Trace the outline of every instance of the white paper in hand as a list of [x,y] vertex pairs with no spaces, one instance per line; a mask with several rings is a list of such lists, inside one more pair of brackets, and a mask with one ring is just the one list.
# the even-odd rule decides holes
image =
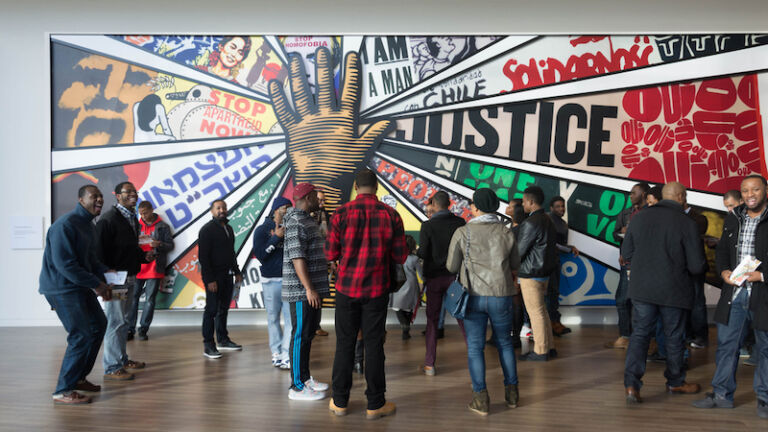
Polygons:
[[733,271],[730,277],[731,281],[737,286],[741,286],[747,279],[748,277],[747,273],[755,271],[761,262],[754,257],[750,256],[745,257]]
[[127,275],[127,271],[119,271],[115,272],[104,272],[105,279],[107,284],[116,285],[124,285],[126,281]]

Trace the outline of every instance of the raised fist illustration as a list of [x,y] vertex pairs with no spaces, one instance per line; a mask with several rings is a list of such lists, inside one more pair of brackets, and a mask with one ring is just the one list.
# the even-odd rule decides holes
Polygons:
[[351,52],[346,56],[340,101],[337,100],[334,84],[331,54],[327,48],[321,46],[316,53],[316,96],[310,91],[301,57],[292,55],[290,59],[290,85],[293,107],[288,102],[280,83],[274,80],[269,83],[269,93],[279,122],[286,134],[288,155],[292,165],[295,183],[308,182],[322,188],[326,195],[325,207],[331,211],[335,210],[350,194],[356,170],[363,167],[372,155],[383,136],[392,125],[391,120],[382,120],[370,125],[361,134],[358,125],[361,78],[361,72],[357,53]]

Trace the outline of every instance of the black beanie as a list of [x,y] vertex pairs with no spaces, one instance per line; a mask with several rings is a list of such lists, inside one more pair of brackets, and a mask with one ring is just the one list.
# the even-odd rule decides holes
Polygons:
[[485,213],[495,213],[498,209],[500,202],[494,191],[488,188],[482,188],[475,191],[473,195],[473,202],[476,208],[481,211]]

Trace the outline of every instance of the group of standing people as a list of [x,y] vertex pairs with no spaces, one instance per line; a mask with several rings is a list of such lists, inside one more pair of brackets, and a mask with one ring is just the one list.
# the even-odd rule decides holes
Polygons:
[[[468,409],[487,416],[490,400],[485,380],[485,344],[495,344],[504,376],[505,402],[512,409],[519,403],[517,360],[545,361],[557,356],[553,338],[568,333],[557,312],[560,253],[580,251],[567,243],[564,199],[557,197],[550,199],[550,214],[544,213],[544,191],[532,185],[506,207],[511,223],[497,216],[501,204],[495,192],[484,187],[473,192],[470,222],[450,213],[451,197],[441,190],[430,198],[430,219],[422,224],[418,245],[405,235],[401,216],[376,198],[377,177],[368,169],[356,172],[356,198],[338,208],[330,218],[323,207],[322,191],[308,183],[295,184],[292,199],[277,197],[264,224],[255,229],[253,253],[260,262],[273,366],[291,370],[290,400],[321,400],[330,391],[329,411],[340,417],[347,414],[355,364],[364,361],[368,419],[395,414],[395,404],[385,399],[384,346],[387,309],[395,287],[394,267],[405,264],[406,287],[394,304],[406,340],[421,293],[418,281],[422,271],[427,301],[426,352],[420,371],[430,377],[436,375],[438,324],[447,288],[456,278],[469,294],[465,316],[458,322],[466,341],[473,396]],[[95,185],[81,187],[77,207],[52,225],[47,236],[39,289],[56,311],[70,337],[53,399],[56,404],[90,403],[87,393],[101,390],[87,379],[104,340],[104,380],[131,380],[144,363],[127,357],[126,342],[134,336],[140,292],[145,291],[147,301],[137,334],[146,341],[158,288],[162,284],[167,252],[174,248],[171,233],[147,201],[140,204],[136,215],[137,190],[127,181],[115,187],[116,205],[101,215],[103,196]],[[651,339],[655,337],[666,361],[667,390],[671,393],[698,394],[701,386],[686,381],[685,346],[707,345],[707,333],[694,315],[703,298],[703,274],[706,269],[702,223],[687,203],[686,187],[673,181],[658,189],[637,183],[630,193],[632,206],[620,214],[614,235],[620,239],[620,284],[616,294],[620,337],[607,346],[627,349],[624,384],[627,403],[638,403]],[[758,415],[768,419],[768,294],[761,264],[740,286],[730,279],[735,267],[747,257],[768,260],[766,179],[755,175],[744,178],[739,192],[726,195],[725,202],[732,201],[716,251],[716,268],[724,282],[715,315],[719,335],[712,392],[692,404],[699,408],[732,408],[739,352],[750,328],[754,329],[755,381]],[[220,350],[242,350],[227,334],[227,314],[235,286],[243,281],[234,250],[234,232],[228,223],[226,202],[218,199],[211,204],[212,219],[200,229],[198,255],[207,297],[202,329],[205,357],[220,358]],[[309,372],[310,345],[318,329],[322,300],[330,295],[329,274],[335,277],[335,310],[336,346],[331,385],[315,380]],[[514,355],[525,314],[533,334],[533,348],[518,358]],[[489,321],[493,332],[490,342],[485,340]]]

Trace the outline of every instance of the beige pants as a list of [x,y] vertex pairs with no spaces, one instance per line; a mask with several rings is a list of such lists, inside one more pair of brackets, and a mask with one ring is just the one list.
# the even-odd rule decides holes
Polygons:
[[554,348],[553,333],[552,327],[546,306],[546,299],[547,281],[539,281],[532,279],[520,278],[519,280],[525,306],[529,315],[534,339],[534,352],[537,354],[548,354],[549,350]]

